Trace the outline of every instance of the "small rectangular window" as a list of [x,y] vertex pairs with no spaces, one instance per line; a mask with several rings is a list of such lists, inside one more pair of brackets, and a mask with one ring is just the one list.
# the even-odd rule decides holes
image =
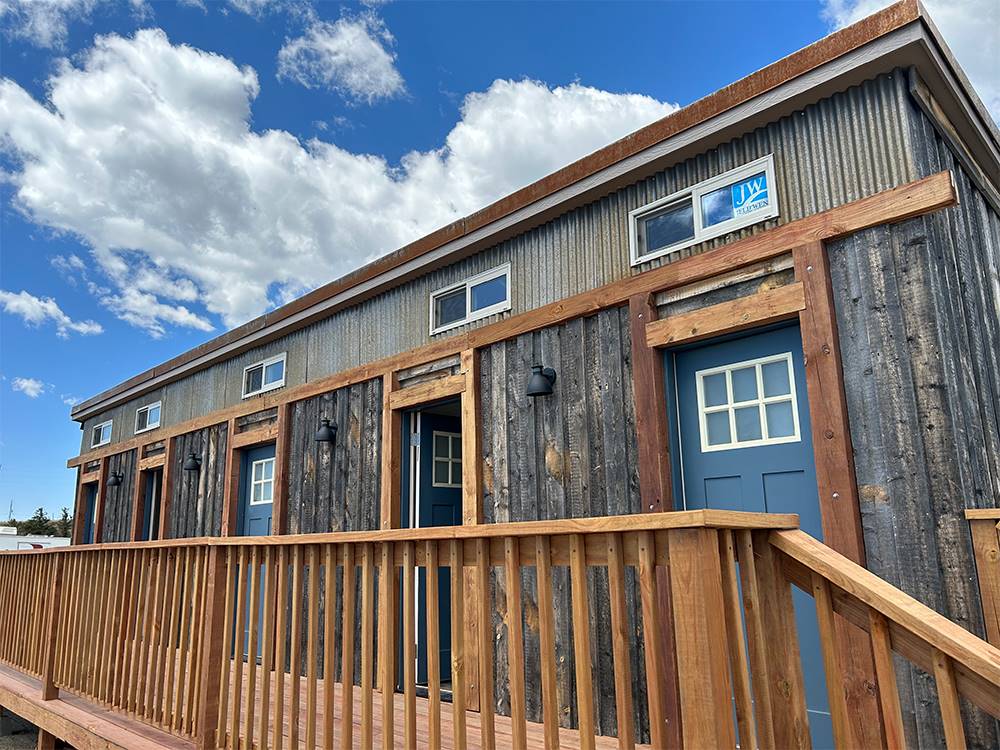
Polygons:
[[274,468],[275,458],[269,458],[252,462],[251,468],[251,484],[250,505],[256,505],[273,503]]
[[636,265],[779,215],[774,176],[773,155],[769,155],[673,194],[630,212],[630,249],[632,264]]
[[285,369],[287,352],[246,367],[243,376],[243,398],[245,398],[279,388],[285,384]]
[[779,355],[741,362],[697,372],[696,378],[702,452],[708,452],[790,442],[796,442],[800,439],[792,357],[791,352]]
[[505,265],[436,291],[430,295],[430,330],[433,335],[472,321],[505,311],[510,309],[510,264]]
[[156,403],[141,407],[136,411],[135,428],[135,434],[154,429],[160,426],[161,401]]
[[92,430],[92,435],[91,448],[99,447],[107,444],[111,442],[113,421],[110,420],[94,426]]
[[432,473],[432,483],[434,487],[449,488],[462,488],[462,450],[461,435],[457,433],[434,431],[432,438],[433,442]]

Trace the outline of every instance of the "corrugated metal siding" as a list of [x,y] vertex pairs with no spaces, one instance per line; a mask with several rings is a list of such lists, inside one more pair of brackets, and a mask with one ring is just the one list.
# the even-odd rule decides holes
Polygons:
[[[883,578],[981,637],[984,631],[969,529],[963,513],[967,507],[996,507],[1000,497],[1000,219],[971,184],[922,113],[913,107],[907,117],[918,178],[949,168],[955,176],[960,200],[958,207],[897,225],[875,228],[828,245],[835,294],[868,567]],[[908,746],[926,748],[945,746],[933,677],[906,666],[899,679]],[[969,747],[997,748],[997,723],[968,704],[963,706]]]
[[[288,350],[288,385],[295,385],[425,344],[429,341],[428,302],[431,291],[508,261],[512,262],[512,313],[520,313],[627,276],[829,208],[914,179],[914,170],[909,158],[911,137],[905,125],[908,99],[905,75],[898,71],[844,92],[620,190],[469,258],[433,272],[277,341],[166,387],[164,397],[164,425],[240,402],[242,367],[272,353]],[[774,156],[781,212],[779,218],[632,268],[629,262],[628,211],[772,152]],[[134,425],[116,419],[116,441],[129,438]],[[489,324],[502,315],[468,324],[473,327]],[[134,413],[134,403],[124,411]]]

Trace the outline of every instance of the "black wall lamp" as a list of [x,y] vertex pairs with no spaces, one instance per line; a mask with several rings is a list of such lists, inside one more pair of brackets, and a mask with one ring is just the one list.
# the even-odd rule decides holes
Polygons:
[[555,370],[549,367],[544,367],[540,365],[534,365],[532,368],[532,374],[527,386],[526,392],[528,396],[534,398],[553,394],[553,385],[556,379],[556,374]]
[[121,485],[123,481],[124,477],[124,472],[111,472],[108,479],[107,484],[108,487],[117,487]]
[[337,425],[331,424],[331,420],[323,417],[320,421],[320,426],[314,437],[315,442],[319,443],[334,444],[337,433]]
[[200,471],[201,463],[201,459],[192,451],[185,460],[183,464],[183,470],[186,471],[195,472]]

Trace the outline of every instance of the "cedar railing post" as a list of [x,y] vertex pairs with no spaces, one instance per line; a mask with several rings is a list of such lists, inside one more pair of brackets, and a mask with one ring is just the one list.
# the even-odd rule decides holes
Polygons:
[[47,609],[45,625],[44,658],[41,675],[41,700],[48,701],[58,698],[59,691],[55,684],[55,668],[56,662],[58,630],[62,595],[62,582],[63,554],[56,552],[52,574],[51,587],[48,593],[49,599],[49,605]]
[[218,747],[216,735],[221,707],[219,703],[221,673],[228,658],[223,652],[225,624],[227,564],[222,546],[209,547],[205,584],[206,588],[203,639],[199,704],[200,708],[196,727],[197,747],[201,750]]

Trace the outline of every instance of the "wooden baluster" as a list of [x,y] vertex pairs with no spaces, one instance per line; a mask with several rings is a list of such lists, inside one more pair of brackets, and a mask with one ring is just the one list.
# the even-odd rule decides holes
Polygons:
[[202,678],[198,685],[200,693],[199,712],[195,732],[199,750],[207,750],[218,747],[220,738],[216,737],[224,705],[221,701],[221,688],[222,674],[228,670],[228,653],[224,650],[228,639],[224,626],[232,620],[226,610],[229,603],[230,575],[226,552],[221,547],[212,547],[208,552],[206,571],[206,608],[203,626],[203,636],[206,646],[202,656],[204,662],[201,669]]
[[454,747],[458,750],[464,750],[467,746],[466,710],[465,650],[464,637],[465,620],[464,613],[464,549],[462,540],[451,540],[450,545],[450,570],[451,592],[452,682]]
[[771,694],[766,642],[761,599],[759,590],[753,544],[750,530],[739,530],[735,533],[740,565],[739,570],[741,581],[749,651],[749,657],[755,701],[755,712],[757,733],[760,750],[775,750],[774,732],[772,722]]
[[[276,552],[274,547],[269,546],[264,549],[263,570],[264,587],[263,602],[263,618],[264,628],[262,648],[262,666],[259,725],[258,734],[259,747],[264,748],[269,746],[271,683],[275,670],[274,660],[275,644],[275,612],[276,578],[275,564]],[[280,727],[276,730],[280,733]]]
[[55,678],[58,626],[62,603],[64,567],[64,555],[58,554],[52,556],[52,561],[47,593],[49,597],[49,606],[46,614],[44,631],[45,635],[43,657],[41,668],[41,700],[46,701],[57,699],[59,692],[55,682]]
[[[86,603],[86,607],[88,615],[87,620],[84,679],[81,684],[82,691],[89,698],[94,699],[95,676],[98,666],[94,647],[99,640],[99,622],[102,614],[94,604],[97,599],[99,587],[103,583],[98,580],[100,556],[98,552],[94,551],[89,556],[88,577],[88,589]],[[133,678],[134,683],[138,681],[137,665],[133,664],[134,669]],[[134,713],[135,706],[133,702],[130,706],[130,711]],[[147,568],[152,567],[147,563]]]
[[831,714],[834,740],[837,747],[859,747],[858,743],[852,736],[843,684],[843,671],[836,639],[832,592],[828,581],[814,572],[811,577],[811,586],[817,612],[820,641],[824,664],[827,691]]
[[153,696],[154,708],[153,721],[162,726],[164,712],[163,708],[165,683],[162,677],[165,673],[168,654],[170,610],[174,587],[174,572],[177,568],[175,550],[167,548],[166,553],[167,567],[165,573],[165,587],[162,599],[162,609],[159,614],[157,626],[160,634],[154,670],[155,684]]
[[396,580],[393,543],[385,542],[381,543],[379,588],[380,598],[378,630],[379,664],[382,716],[382,750],[391,750],[394,746],[394,690],[396,682],[395,664],[396,660],[395,620],[396,616]]
[[947,750],[965,750],[966,742],[958,691],[951,659],[937,648],[932,648],[932,657],[934,674],[944,730]]
[[[647,688],[647,697],[651,739],[653,747],[665,747],[667,734],[666,717],[666,707],[663,700],[664,692],[657,683],[668,677],[660,673],[659,665],[664,663],[661,652],[664,647],[663,639],[660,627],[658,586],[655,563],[655,543],[654,536],[650,531],[638,532],[637,539],[639,580],[643,623],[645,667]],[[680,627],[679,621],[674,627]]]
[[905,750],[906,745],[895,669],[893,661],[889,625],[884,615],[873,609],[869,609],[868,614],[870,635],[872,644],[879,695],[885,732],[887,750]]
[[200,692],[198,687],[201,683],[202,657],[204,648],[203,628],[198,625],[204,622],[205,616],[207,588],[206,581],[208,557],[208,547],[200,547],[199,552],[199,558],[200,562],[198,572],[200,584],[196,585],[197,599],[197,613],[193,625],[193,637],[195,641],[195,647],[193,659],[194,667],[191,692],[192,700],[189,712],[191,717],[189,730],[192,735],[195,731],[199,708]]
[[130,675],[128,701],[128,710],[133,716],[141,712],[142,670],[145,657],[146,647],[151,629],[152,614],[151,609],[151,592],[155,575],[155,566],[153,562],[155,550],[145,548],[143,556],[141,586],[139,590],[139,603],[140,619],[134,630],[132,657],[130,661]]
[[261,615],[260,570],[260,546],[254,545],[251,551],[249,567],[247,574],[249,578],[249,602],[247,650],[246,708],[244,724],[245,747],[250,748],[254,747],[254,736],[257,701],[256,689],[257,659],[259,640],[259,624]]
[[[111,611],[111,622],[107,637],[102,649],[102,658],[107,666],[102,677],[101,691],[102,699],[109,705],[114,705],[113,689],[116,673],[120,668],[119,663],[116,659],[116,652],[123,614],[121,605],[125,598],[124,585],[122,573],[122,557],[125,553],[121,550],[115,550],[112,554],[110,590],[112,591]],[[158,680],[156,684],[160,685],[162,681]]]
[[413,542],[403,542],[402,576],[403,580],[403,622],[402,626],[403,656],[404,720],[404,747],[409,748],[416,747],[416,677],[415,672],[416,660],[415,637],[416,631],[415,608],[415,554]]
[[374,553],[372,545],[364,543],[362,555],[362,607],[361,650],[361,685],[362,713],[361,744],[362,750],[370,750],[373,746],[373,670],[374,658],[373,650],[375,606],[374,593]]
[[504,540],[504,557],[507,611],[508,643],[508,668],[513,750],[526,750],[527,744],[524,649],[520,565],[520,550],[519,539],[507,536]]
[[289,608],[288,591],[288,546],[279,547],[276,573],[277,582],[275,640],[275,667],[276,677],[273,728],[274,737],[273,744],[276,750],[281,750],[284,742],[284,723],[287,625]]
[[595,724],[594,717],[592,668],[590,649],[590,612],[588,588],[586,554],[584,538],[580,535],[574,534],[569,538],[574,652],[576,680],[577,707],[579,719],[580,746],[586,750],[593,750],[595,746]]
[[147,629],[148,635],[148,642],[144,648],[145,673],[144,680],[144,688],[142,700],[142,715],[151,721],[155,713],[154,706],[154,685],[159,682],[159,674],[156,670],[156,659],[162,635],[162,625],[163,601],[165,596],[167,569],[166,549],[160,548],[157,552],[157,560],[152,599],[152,607],[149,625]]
[[495,750],[494,689],[493,667],[494,631],[492,623],[493,603],[490,584],[490,551],[489,540],[481,538],[476,540],[476,554],[475,587],[477,591],[476,601],[478,605],[479,635],[479,658],[478,662],[479,682],[481,739],[483,750]]
[[292,561],[292,581],[290,674],[289,743],[291,750],[298,750],[300,731],[300,710],[302,662],[301,651],[303,595],[303,554],[301,545],[297,545],[293,548]]
[[[678,674],[680,688],[682,734],[685,747],[735,747],[735,737],[732,716],[732,692],[727,661],[726,630],[718,532],[711,528],[672,529],[669,533],[669,570],[673,603]],[[640,541],[640,576],[649,552]]]
[[317,730],[317,668],[318,657],[317,650],[319,638],[319,581],[321,575],[318,550],[314,544],[308,547],[308,593],[307,654],[306,730],[306,750],[315,750]]
[[323,711],[324,725],[323,734],[324,750],[334,750],[334,728],[335,718],[334,714],[335,696],[334,664],[336,636],[335,627],[337,552],[335,545],[327,543],[324,547],[324,638],[323,661]]
[[356,598],[355,594],[356,578],[354,544],[344,544],[343,549],[343,572],[342,581],[343,593],[342,597],[341,650],[341,747],[350,750],[353,746],[353,718],[354,658],[355,650]]
[[[234,639],[233,635],[236,600],[237,570],[237,549],[233,547],[225,547],[224,581],[224,600],[221,615],[223,623],[219,656],[220,666],[218,698],[215,734],[215,747],[228,747],[226,717],[227,719],[230,700],[230,680],[233,667],[233,657]],[[168,665],[168,678],[171,673],[171,665],[173,660],[172,634],[168,640],[168,650],[171,655]],[[166,691],[166,699],[168,708],[171,694],[168,680]],[[216,581],[216,586],[223,586],[223,581]],[[176,585],[172,597],[172,601],[176,596]],[[234,691],[238,700],[238,687]],[[209,569],[214,570],[211,560]]]
[[633,718],[632,674],[629,645],[632,639],[629,627],[627,611],[624,552],[621,535],[616,533],[607,533],[608,556],[609,593],[613,651],[618,743],[620,750],[635,750],[635,736]]
[[771,712],[775,746],[790,750],[812,748],[806,710],[804,686],[795,616],[790,585],[784,575],[779,554],[768,542],[768,531],[752,532],[753,553],[757,558],[755,567],[766,656],[769,680]]
[[190,624],[193,617],[189,604],[191,596],[195,550],[191,547],[185,547],[184,552],[184,566],[181,580],[182,584],[179,625],[177,642],[178,648],[177,681],[174,699],[174,729],[183,732],[185,727],[185,689],[188,671],[191,667],[190,658]]
[[[238,564],[235,573],[237,594],[236,598],[235,625],[234,632],[235,640],[232,656],[234,664],[232,679],[232,690],[233,698],[230,705],[229,740],[227,747],[237,750],[241,747],[241,727],[244,653],[247,618],[248,550],[242,545],[239,549]],[[177,693],[180,694],[180,686]]]
[[556,677],[555,632],[552,591],[551,586],[551,556],[550,541],[547,536],[541,535],[536,538],[536,558],[537,602],[539,622],[540,660],[545,745],[547,749],[558,748],[560,743],[559,730],[560,713]]
[[100,647],[103,643],[105,630],[110,613],[107,607],[103,605],[106,594],[107,582],[105,575],[105,563],[106,555],[102,552],[96,552],[94,564],[94,586],[93,597],[89,600],[88,605],[94,612],[94,628],[89,647],[92,665],[88,675],[88,682],[87,691],[93,700],[100,701],[100,683],[106,665],[99,657]]
[[[163,715],[162,725],[170,729],[176,724],[175,699],[175,675],[178,668],[179,654],[179,640],[180,612],[182,605],[182,593],[185,582],[183,577],[184,561],[188,550],[182,549],[177,552],[174,561],[173,579],[170,602],[170,612],[168,629],[166,673],[164,682]],[[220,730],[220,737],[224,737],[225,733]],[[228,633],[232,627],[230,622]],[[176,682],[181,682],[179,677]]]
[[441,750],[441,691],[440,638],[439,565],[437,541],[426,540],[425,546],[426,592],[426,611],[428,690],[428,738],[430,750]]
[[726,639],[729,650],[730,671],[733,683],[740,747],[754,748],[758,747],[754,725],[753,708],[748,657],[741,614],[741,606],[736,561],[734,537],[730,530],[719,531],[723,595],[725,610]]

